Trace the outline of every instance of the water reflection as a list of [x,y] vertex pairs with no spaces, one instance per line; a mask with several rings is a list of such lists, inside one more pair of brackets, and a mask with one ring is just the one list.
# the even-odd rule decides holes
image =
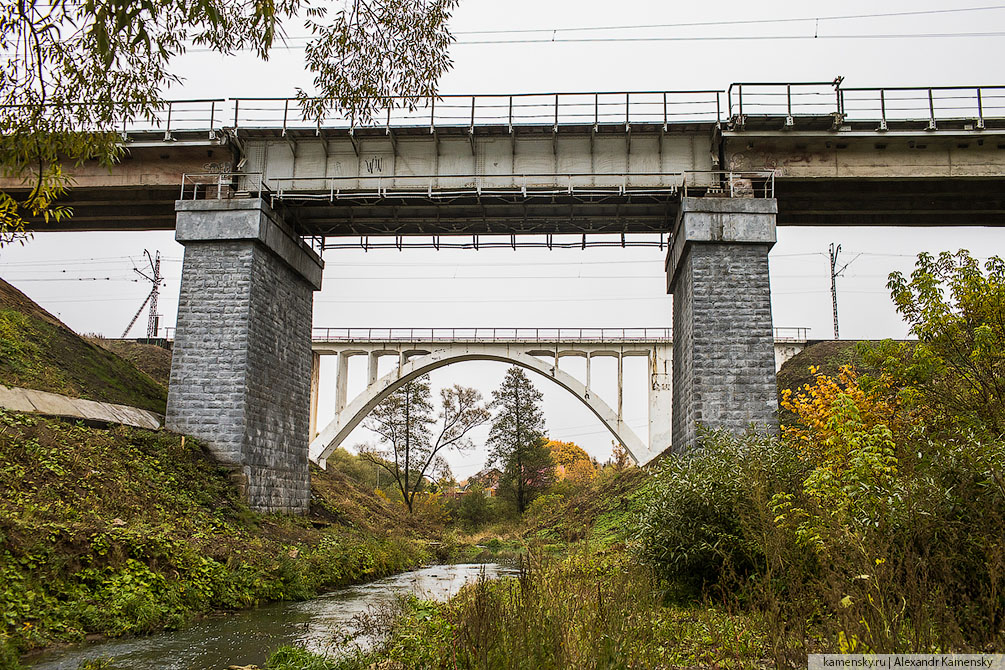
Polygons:
[[464,584],[475,581],[483,572],[488,579],[513,573],[511,569],[495,564],[437,565],[369,583],[337,590],[309,601],[293,603],[278,603],[234,614],[203,619],[182,630],[157,634],[147,637],[115,640],[54,650],[34,658],[28,666],[34,670],[76,670],[82,661],[98,657],[113,657],[120,668],[156,668],[160,670],[217,670],[232,665],[264,664],[268,652],[280,644],[295,644],[322,653],[339,653],[333,642],[332,631],[350,629],[353,618],[370,607],[393,600],[397,595],[412,593],[426,599],[444,600],[455,594]]

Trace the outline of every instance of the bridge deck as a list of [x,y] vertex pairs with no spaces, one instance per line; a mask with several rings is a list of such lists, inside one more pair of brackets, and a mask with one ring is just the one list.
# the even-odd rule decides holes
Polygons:
[[[1005,209],[1005,87],[849,88],[829,82],[804,84],[742,83],[723,91],[546,94],[521,96],[445,96],[420,102],[413,110],[394,110],[367,127],[354,127],[338,118],[310,124],[289,99],[239,99],[172,102],[154,125],[125,127],[126,158],[111,173],[91,163],[71,170],[77,183],[67,200],[75,217],[58,224],[33,223],[34,229],[169,229],[174,227],[174,201],[180,197],[226,197],[260,191],[288,213],[304,235],[345,236],[666,233],[672,226],[681,192],[689,185],[697,195],[730,193],[737,174],[750,194],[778,198],[778,225],[1004,225]],[[0,179],[0,188],[15,190],[22,185]]]

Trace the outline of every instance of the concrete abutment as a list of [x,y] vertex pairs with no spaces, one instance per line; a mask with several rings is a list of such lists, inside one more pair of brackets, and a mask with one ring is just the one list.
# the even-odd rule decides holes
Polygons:
[[761,198],[684,198],[675,224],[667,260],[668,292],[673,294],[672,447],[676,453],[696,446],[699,426],[741,432],[752,426],[774,432],[777,426],[777,395],[768,267],[768,253],[775,241],[776,200]]
[[264,201],[257,199],[178,201],[176,237],[185,250],[165,426],[203,440],[217,459],[233,467],[250,505],[259,511],[306,513],[310,497],[308,459],[312,365],[311,336],[313,292],[320,289],[323,262]]

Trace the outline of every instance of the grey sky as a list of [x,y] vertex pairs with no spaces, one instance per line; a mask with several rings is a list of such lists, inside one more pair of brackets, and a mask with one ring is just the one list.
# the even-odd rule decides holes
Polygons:
[[[731,82],[829,80],[840,74],[852,86],[999,84],[1005,38],[827,39],[827,35],[1005,32],[1005,9],[971,13],[616,32],[596,35],[744,36],[818,35],[817,39],[550,44],[456,45],[452,51],[455,67],[440,84],[443,93],[487,93],[724,88]],[[662,269],[664,253],[654,249],[595,249],[583,251],[328,251],[324,287],[315,300],[315,326],[503,326],[578,327],[669,326],[671,309]],[[810,327],[812,337],[830,338],[831,320],[826,251],[830,241],[843,244],[842,260],[853,261],[838,285],[843,338],[904,337],[906,330],[892,308],[884,286],[890,270],[908,270],[917,252],[968,248],[978,256],[1005,255],[1005,237],[999,229],[781,228],[771,259],[774,325]],[[130,256],[138,262],[144,248],[163,252],[167,282],[160,307],[165,325],[174,325],[182,252],[170,233],[40,234],[25,246],[0,249],[0,274],[77,330],[118,337],[149,290],[132,276]],[[887,13],[995,5],[989,1],[796,2],[716,3],[556,1],[549,2],[462,0],[451,26],[461,40],[486,38],[462,33],[506,28],[539,29]],[[311,86],[301,64],[302,49],[279,49],[265,66],[248,56],[226,58],[204,53],[189,54],[177,63],[185,82],[170,97],[183,98],[293,95],[296,85]],[[610,437],[589,412],[561,390],[541,378],[549,431],[556,439],[572,439],[603,459],[610,451]],[[469,363],[446,368],[433,375],[434,386],[460,383],[479,387],[487,397],[501,379],[505,365]],[[643,435],[646,420],[644,372],[629,365],[625,404],[627,420]],[[483,462],[483,451],[449,458],[459,479],[476,471]],[[333,365],[323,367],[322,414],[331,415]],[[598,393],[614,399],[613,370],[593,371]],[[350,395],[362,386],[365,372],[351,369]],[[299,26],[289,27],[291,38],[303,34]],[[358,430],[348,444],[367,438]],[[145,314],[132,332],[141,334]],[[555,32],[556,39],[578,34]]]

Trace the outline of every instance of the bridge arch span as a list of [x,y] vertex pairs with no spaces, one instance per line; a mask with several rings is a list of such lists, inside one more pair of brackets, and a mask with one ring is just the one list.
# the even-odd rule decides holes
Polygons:
[[537,373],[568,391],[585,405],[626,449],[637,463],[645,464],[655,456],[633,430],[619,418],[612,408],[595,394],[590,392],[584,384],[555,366],[523,351],[513,351],[509,347],[489,346],[468,346],[463,350],[449,349],[436,349],[427,355],[410,358],[403,366],[386,374],[368,387],[354,399],[322,430],[309,446],[309,458],[324,468],[328,457],[382,400],[406,383],[437,369],[453,364],[468,361],[496,361],[519,366]]

